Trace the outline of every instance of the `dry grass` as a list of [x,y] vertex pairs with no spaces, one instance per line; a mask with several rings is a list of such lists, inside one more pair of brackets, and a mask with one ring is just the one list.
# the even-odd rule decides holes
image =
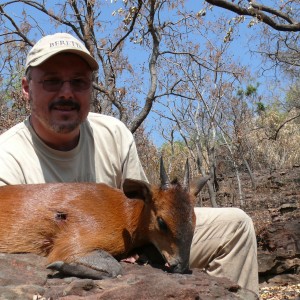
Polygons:
[[296,300],[300,300],[300,282],[299,284],[293,285],[288,284],[286,285],[280,285],[264,287],[260,288],[260,299],[263,300],[283,300],[287,299]]

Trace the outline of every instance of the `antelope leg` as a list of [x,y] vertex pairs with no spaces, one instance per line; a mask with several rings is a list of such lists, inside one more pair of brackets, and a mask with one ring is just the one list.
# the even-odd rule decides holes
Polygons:
[[121,274],[122,268],[119,262],[115,258],[105,251],[101,250],[95,250],[86,255],[82,257],[77,258],[73,263],[68,263],[61,261],[56,261],[48,265],[47,268],[53,270],[58,271],[65,275],[78,277],[82,278],[101,279],[115,277],[120,274]]

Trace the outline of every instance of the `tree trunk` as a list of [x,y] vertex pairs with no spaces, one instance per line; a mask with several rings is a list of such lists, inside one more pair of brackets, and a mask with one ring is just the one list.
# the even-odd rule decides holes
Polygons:
[[254,190],[256,190],[256,182],[252,171],[248,163],[248,162],[244,157],[243,155],[243,160],[246,167],[251,180],[252,188]]

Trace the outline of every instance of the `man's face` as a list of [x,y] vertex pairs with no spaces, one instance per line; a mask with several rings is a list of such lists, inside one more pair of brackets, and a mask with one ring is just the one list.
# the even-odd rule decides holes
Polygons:
[[31,121],[35,129],[39,129],[39,131],[61,133],[69,133],[75,130],[86,118],[89,111],[92,92],[92,72],[88,64],[77,55],[69,53],[62,53],[54,56],[42,64],[36,67],[32,67],[30,71],[30,79],[23,79],[23,90],[25,97],[30,100],[32,113],[31,114]]

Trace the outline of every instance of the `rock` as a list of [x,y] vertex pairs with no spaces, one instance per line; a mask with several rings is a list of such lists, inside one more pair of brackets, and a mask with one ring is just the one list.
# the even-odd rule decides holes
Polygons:
[[[289,277],[284,275],[291,274],[299,278],[300,270],[300,224],[299,220],[289,220],[287,221],[281,221],[272,223],[259,234],[258,241],[259,246],[258,249],[259,273],[261,282],[263,281],[274,282],[282,280],[278,278],[285,278],[286,282],[289,282]],[[275,279],[274,277],[279,275],[283,275]]]
[[95,299],[124,300],[139,299],[148,300],[153,299],[157,300],[164,299],[203,299],[207,300],[214,299],[258,299],[255,294],[250,291],[241,288],[226,278],[218,278],[210,276],[198,269],[194,269],[191,274],[174,274],[166,273],[161,269],[146,265],[129,264],[122,262],[123,274],[115,278],[111,278],[102,280],[82,279],[71,277],[62,278],[60,274],[50,271],[46,269],[46,259],[37,255],[27,254],[0,254],[1,283],[0,292],[0,300],[6,300],[10,299],[19,300],[33,299],[46,300],[54,300],[58,299],[69,300],[81,299],[90,300]]
[[[15,285],[0,287],[0,299],[3,300],[19,300],[23,299],[23,300],[27,299],[31,299],[32,300],[35,294],[39,295],[45,293],[45,288],[44,288],[40,286],[34,285],[27,284],[29,285]],[[37,299],[41,300],[40,298]]]
[[84,291],[89,291],[93,290],[96,286],[93,280],[89,279],[77,279],[79,280],[75,280],[68,285],[63,291],[63,295],[82,295]]
[[275,267],[276,263],[276,255],[271,253],[267,251],[263,251],[259,249],[258,252],[259,269],[259,273],[262,274],[266,273],[273,269]]
[[45,284],[47,280],[47,275],[51,273],[45,267],[45,258],[32,254],[21,255],[19,254],[6,254],[0,253],[0,286],[19,285],[25,285],[27,284],[41,286]]
[[268,279],[268,283],[272,285],[278,285],[283,286],[287,284],[287,283],[292,284],[299,284],[300,280],[300,275],[298,274],[282,274]]
[[290,212],[292,212],[298,209],[297,204],[293,203],[284,203],[286,204],[282,204],[279,209],[280,213],[283,214]]

